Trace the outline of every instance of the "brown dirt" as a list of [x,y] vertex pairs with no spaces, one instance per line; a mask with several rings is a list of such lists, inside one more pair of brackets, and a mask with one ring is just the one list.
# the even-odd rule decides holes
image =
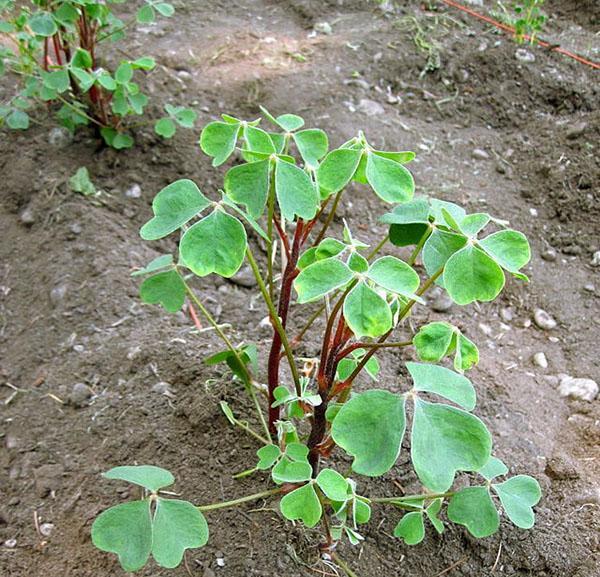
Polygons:
[[[390,536],[399,515],[388,509],[376,511],[360,548],[340,550],[363,577],[393,575],[432,577],[452,566],[444,575],[493,575],[564,577],[598,576],[600,402],[570,402],[558,396],[555,374],[565,373],[600,380],[598,353],[600,269],[591,267],[592,253],[600,249],[598,73],[542,48],[528,48],[536,62],[516,60],[514,42],[447,8],[425,13],[417,3],[402,2],[395,13],[384,14],[367,2],[296,0],[178,1],[176,18],[130,36],[126,50],[136,55],[152,53],[162,65],[146,79],[150,92],[195,106],[202,125],[223,111],[253,118],[260,102],[275,112],[296,112],[329,131],[337,145],[363,128],[374,144],[419,152],[413,167],[419,190],[506,218],[531,238],[534,256],[527,272],[533,281],[527,286],[511,282],[498,303],[440,313],[416,312],[417,318],[451,318],[479,343],[483,360],[471,374],[480,398],[478,411],[494,435],[497,451],[516,473],[532,473],[545,490],[533,531],[519,531],[504,521],[499,534],[478,542],[451,524],[441,538],[430,531],[422,545],[409,549]],[[136,149],[119,153],[104,148],[85,131],[64,149],[52,150],[48,144],[49,121],[23,134],[2,133],[0,223],[4,241],[0,245],[0,368],[2,387],[0,475],[0,542],[16,538],[17,547],[0,546],[0,574],[18,577],[61,574],[76,577],[122,574],[114,558],[92,548],[88,532],[95,516],[115,500],[115,484],[100,481],[99,473],[117,464],[156,463],[174,471],[177,491],[199,504],[258,491],[268,486],[265,475],[234,482],[229,475],[253,465],[256,443],[228,427],[216,402],[226,398],[237,411],[243,411],[243,395],[220,368],[206,368],[201,360],[220,346],[212,332],[196,334],[184,314],[171,316],[140,304],[130,272],[173,244],[143,244],[136,230],[148,218],[151,199],[162,186],[183,176],[195,179],[206,193],[215,194],[222,176],[196,148],[197,132],[181,133],[167,144],[140,130]],[[271,501],[209,515],[210,545],[187,554],[191,575],[259,576],[332,574],[315,556],[318,534],[285,524]],[[198,284],[207,303],[236,328],[232,337],[266,345],[270,334],[257,324],[266,315],[255,292],[211,277]],[[598,54],[593,2],[547,2],[552,18],[547,33],[567,46],[586,46],[588,58]],[[430,38],[439,43],[440,68],[419,77],[427,57],[415,49],[412,34],[395,26],[406,15],[431,25]],[[385,208],[358,187],[344,215],[355,221],[366,240],[382,232],[375,219]],[[359,482],[364,494],[392,494],[396,480],[410,491],[418,486],[402,461],[383,479]],[[103,193],[96,201],[69,193],[64,181],[84,164]],[[84,408],[62,403],[78,381],[88,384],[94,394]],[[527,323],[538,306],[550,312],[560,324],[546,333]],[[397,353],[384,356],[382,385],[392,387],[399,374]],[[365,98],[381,103],[386,114],[366,116],[357,104]],[[324,20],[333,25],[333,35],[308,36],[313,24]],[[531,364],[531,356],[545,351],[551,365],[546,371]],[[187,575],[184,566],[170,572],[151,566],[142,575]],[[173,399],[155,392],[152,387],[161,380],[172,384]],[[142,185],[142,199],[130,199],[123,194],[134,182]],[[38,536],[34,520],[55,525],[49,537]],[[36,221],[27,227],[18,216],[27,207]],[[553,263],[539,257],[550,246],[559,252]],[[489,160],[474,160],[474,148],[487,150]],[[304,354],[315,354],[317,340],[308,340]],[[367,84],[348,83],[356,70]],[[387,103],[387,88],[402,101]],[[217,555],[225,558],[225,568],[216,567]]]

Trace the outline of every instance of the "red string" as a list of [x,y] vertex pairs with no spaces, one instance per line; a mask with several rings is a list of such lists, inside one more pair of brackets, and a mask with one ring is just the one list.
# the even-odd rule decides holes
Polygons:
[[[486,22],[500,29],[515,35],[515,28],[497,21],[487,16],[481,14],[452,0],[440,0],[450,6],[458,9],[470,15]],[[586,59],[559,46],[556,46],[546,41],[536,39],[537,44],[543,47],[567,56],[579,62],[587,65],[595,69],[600,69],[600,64]],[[531,37],[527,35],[523,35],[523,38],[527,40],[531,40]]]

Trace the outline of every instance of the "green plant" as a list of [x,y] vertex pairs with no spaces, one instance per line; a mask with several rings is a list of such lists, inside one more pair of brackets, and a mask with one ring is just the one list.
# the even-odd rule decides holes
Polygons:
[[[324,533],[323,549],[350,575],[354,574],[334,550],[337,542],[346,538],[352,545],[361,541],[360,526],[369,521],[372,506],[388,505],[403,512],[393,533],[410,545],[422,541],[426,520],[440,533],[445,527],[438,514],[447,502],[447,517],[479,538],[492,534],[499,528],[498,504],[517,527],[530,528],[534,521],[533,507],[541,497],[538,481],[522,474],[499,481],[509,470],[492,452],[492,439],[483,422],[472,413],[476,403],[475,389],[463,372],[479,362],[478,347],[453,325],[438,322],[426,324],[413,336],[406,320],[431,286],[441,285],[458,305],[495,300],[505,284],[505,273],[526,280],[520,270],[531,258],[527,238],[486,213],[469,214],[455,203],[414,197],[414,178],[404,165],[414,158],[413,152],[376,151],[362,133],[330,152],[328,138],[321,129],[303,129],[304,121],[296,115],[271,116],[264,108],[262,113],[278,130],[262,130],[258,120],[249,123],[227,115],[203,128],[199,144],[217,167],[237,152],[243,161],[226,171],[221,199],[209,200],[191,180],[177,180],[158,193],[153,202],[154,217],[140,229],[142,238],[154,241],[181,230],[178,260],[167,253],[134,274],[145,277],[140,290],[144,303],[159,303],[169,312],[178,312],[187,301],[193,319],[200,311],[227,347],[207,359],[207,364],[227,363],[253,404],[261,431],[237,417],[226,401],[220,404],[229,422],[253,436],[260,444],[256,466],[235,476],[269,472],[274,488],[256,494],[195,508],[197,513],[173,522],[187,535],[167,561],[152,549],[156,561],[167,567],[180,560],[183,549],[206,543],[207,529],[201,513],[271,496],[281,497],[279,508],[285,518],[313,527],[322,522]],[[267,367],[267,417],[263,416],[257,346],[234,344],[191,286],[192,279],[213,274],[231,278],[246,260],[253,272],[274,328]],[[140,483],[152,493],[144,499],[106,510],[93,524],[93,541],[101,549],[117,553],[125,570],[138,570],[147,560],[161,508],[148,520],[149,510],[173,476],[163,470],[164,482],[150,484],[143,469],[117,467],[104,476]],[[380,218],[390,231],[374,248],[359,240],[345,222],[341,238],[326,235],[346,189],[353,182],[369,186],[382,201],[397,206]],[[361,478],[382,476],[396,464],[410,420],[410,460],[424,491],[416,495],[378,496],[362,494]],[[356,392],[355,384],[363,373],[376,380],[380,371],[375,355],[385,350],[413,347],[421,362],[404,362],[402,376],[379,387]],[[318,361],[299,364],[306,355],[296,355],[307,331],[317,332],[314,322],[325,315]],[[267,258],[262,267],[258,263],[243,223],[266,243]],[[290,312],[294,292],[305,324],[292,339]],[[340,472],[332,455],[337,448],[351,457],[353,478]],[[121,537],[134,531],[130,511],[144,528],[143,546]],[[414,247],[406,261],[381,251],[388,246],[394,251],[399,247]],[[452,489],[457,472],[470,473],[471,487]],[[275,264],[276,244],[284,266],[279,280]],[[435,363],[451,356],[454,370]],[[421,257],[425,276],[423,280],[414,267]],[[394,331],[403,331],[403,340],[389,341]],[[482,231],[490,225],[497,230],[483,237]],[[187,529],[188,522],[199,528],[193,535]],[[279,370],[284,358],[288,371]]]
[[[155,60],[148,56],[122,60],[112,73],[100,57],[100,48],[104,42],[116,42],[125,36],[125,30],[136,21],[140,23],[152,23],[157,14],[168,17],[175,12],[171,4],[154,0],[145,0],[132,21],[122,22],[113,11],[110,4],[120,4],[125,0],[33,0],[29,3],[16,3],[11,0],[0,0],[0,34],[8,40],[0,45],[0,74],[11,72],[21,77],[20,91],[8,102],[0,105],[0,122],[15,130],[27,130],[32,119],[28,112],[39,102],[46,103],[55,113],[60,123],[71,131],[82,125],[93,124],[108,145],[118,149],[132,147],[134,140],[126,131],[128,117],[143,116],[149,99],[134,80],[136,71],[151,71],[155,66]],[[166,138],[173,137],[177,125],[192,129],[197,115],[193,110],[165,104],[166,116],[156,121],[155,132]]]
[[545,0],[521,0],[513,4],[513,14],[511,14],[501,2],[497,2],[502,11],[502,19],[514,28],[515,41],[520,44],[528,40],[531,45],[536,42],[537,36],[542,29],[547,20],[547,16],[541,10]]

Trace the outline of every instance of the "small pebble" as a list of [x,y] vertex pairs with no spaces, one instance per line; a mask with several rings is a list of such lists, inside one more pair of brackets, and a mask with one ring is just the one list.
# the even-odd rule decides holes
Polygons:
[[538,352],[533,355],[533,363],[538,366],[544,369],[548,368],[548,362],[546,356],[543,352]]
[[575,139],[579,137],[584,133],[587,128],[588,124],[584,121],[580,121],[572,125],[567,129],[566,134],[566,138],[571,140]]
[[164,395],[170,398],[174,398],[176,396],[173,392],[169,383],[162,381],[153,385],[152,390],[157,393]]
[[381,115],[385,113],[385,108],[378,102],[368,99],[360,99],[358,106],[358,110],[367,116],[372,116]]
[[58,306],[66,295],[67,291],[67,285],[58,285],[51,290],[50,295],[50,299],[53,306]]
[[516,58],[521,61],[530,63],[535,61],[535,55],[532,53],[524,49],[521,48],[516,50],[515,55]]
[[432,301],[431,306],[432,310],[436,312],[447,312],[452,308],[453,302],[447,293],[444,292],[439,295]]
[[488,325],[484,323],[479,323],[479,328],[484,335],[488,336],[488,337],[492,335],[492,328]]
[[594,284],[592,283],[588,283],[584,285],[584,290],[585,290],[589,292],[594,293],[596,289]]
[[252,288],[256,286],[257,282],[252,270],[250,266],[245,266],[238,271],[235,275],[228,279],[231,282],[237,285],[247,288]]
[[594,380],[587,378],[575,378],[570,376],[566,376],[560,380],[559,393],[561,397],[568,397],[581,400],[592,401],[597,396],[599,389],[598,385]]
[[41,534],[46,537],[50,536],[55,527],[54,524],[50,523],[42,523],[39,528]]
[[4,542],[4,546],[8,548],[15,548],[17,545],[17,540],[13,538],[11,539],[9,539]]
[[326,35],[331,35],[333,31],[332,32],[332,27],[330,23],[323,21],[325,22],[319,22],[314,25],[314,30],[319,33]]
[[125,196],[129,198],[133,198],[136,199],[141,197],[142,193],[141,186],[137,183],[133,185],[125,192]]
[[557,258],[557,254],[556,250],[552,248],[548,248],[548,249],[544,251],[541,255],[541,258],[549,262],[555,262]]
[[512,321],[514,317],[512,309],[508,308],[503,308],[500,313],[502,319],[507,322],[511,322]]
[[476,160],[486,160],[490,158],[489,154],[484,150],[479,148],[477,148],[472,151],[472,157]]
[[79,235],[82,231],[82,227],[80,223],[74,222],[69,225],[69,229],[71,233],[75,235]]
[[27,206],[20,214],[19,217],[22,224],[29,226],[35,223],[36,220],[34,212],[31,207]]
[[70,131],[63,127],[55,127],[50,130],[48,137],[48,141],[51,146],[59,148],[62,148],[69,145],[72,141],[73,137]]
[[548,313],[542,309],[536,309],[534,313],[534,321],[537,326],[541,329],[546,330],[551,330],[556,328],[557,324],[556,320]]
[[600,266],[600,251],[596,251],[595,253],[594,251],[593,257],[591,263],[592,266]]
[[92,392],[88,386],[84,383],[76,383],[73,387],[68,399],[70,404],[76,407],[83,407],[87,405],[89,400],[92,396]]

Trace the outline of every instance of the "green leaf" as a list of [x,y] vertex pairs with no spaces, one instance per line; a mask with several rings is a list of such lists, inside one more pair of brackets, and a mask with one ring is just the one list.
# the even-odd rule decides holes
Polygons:
[[271,155],[277,152],[274,144],[268,133],[260,128],[249,125],[244,127],[244,135],[249,151],[258,152]]
[[117,68],[115,72],[115,79],[117,83],[121,84],[125,84],[131,81],[133,74],[133,68],[129,62],[122,62]]
[[86,167],[80,167],[73,176],[69,178],[69,186],[73,191],[84,195],[85,196],[90,196],[96,194],[96,189],[90,178],[88,170]]
[[492,456],[484,466],[480,469],[477,472],[481,475],[487,480],[490,481],[496,477],[506,475],[509,471],[507,466],[499,459]]
[[325,132],[319,129],[308,129],[295,133],[293,136],[296,146],[305,163],[312,167],[317,167],[319,160],[327,154],[328,148],[328,138]]
[[276,484],[291,483],[297,483],[307,481],[312,477],[312,466],[306,461],[296,461],[292,460],[286,455],[272,468],[272,479]]
[[407,362],[406,366],[414,382],[414,389],[418,391],[435,393],[459,405],[469,411],[474,410],[476,403],[476,396],[475,391],[469,379],[444,367],[437,365]]
[[444,285],[453,301],[460,305],[465,305],[475,301],[482,301],[486,302],[494,300],[502,290],[505,282],[504,274],[500,267],[488,256],[481,250],[472,245],[468,245],[451,256],[445,266],[443,277]]
[[489,214],[483,213],[476,213],[465,216],[459,223],[460,230],[466,235],[470,237],[474,237],[489,223],[491,218]]
[[269,185],[270,161],[267,159],[235,166],[226,173],[224,181],[224,188],[226,193],[230,199],[237,203],[245,205],[250,215],[255,218],[259,218],[263,212],[267,201]]
[[363,282],[359,282],[350,292],[344,301],[343,310],[344,317],[348,325],[358,339],[365,336],[376,338],[389,331],[392,327],[392,314],[388,303],[377,293]]
[[458,492],[450,499],[447,510],[448,518],[454,522],[466,526],[468,530],[474,537],[479,538],[487,537],[495,533],[499,527],[499,515],[489,493],[488,487],[483,486],[468,487]]
[[166,254],[158,257],[154,259],[147,265],[143,268],[135,271],[131,273],[131,276],[139,276],[148,274],[164,268],[171,267],[173,264],[173,256],[170,254]]
[[491,453],[491,436],[483,423],[476,417],[465,411],[447,405],[430,403],[417,398],[413,418],[411,448],[411,455],[414,468],[421,482],[430,490],[436,492],[445,492],[451,487],[456,471],[476,471],[486,463]]
[[189,548],[196,548],[204,546],[208,542],[209,531],[206,521],[202,513],[189,502],[175,499],[159,499],[157,501],[153,525],[153,531],[152,554],[159,566],[167,568],[175,568],[181,563],[185,550]]
[[186,291],[185,284],[176,270],[170,270],[146,278],[140,287],[140,294],[142,301],[148,304],[161,304],[167,312],[175,313],[182,309],[185,300]]
[[197,118],[197,114],[194,110],[187,108],[177,107],[174,112],[173,116],[176,122],[182,127],[191,129],[194,128],[194,125]]
[[165,117],[158,120],[155,124],[154,129],[157,134],[165,138],[171,138],[176,132],[176,127],[175,123],[170,117]]
[[444,525],[442,521],[437,517],[442,507],[443,499],[436,499],[426,508],[425,512],[430,521],[436,530],[439,534],[443,533],[444,529]]
[[[71,66],[82,69],[88,69],[92,68],[93,64],[93,60],[91,55],[89,51],[82,48],[77,48],[71,60]],[[63,6],[67,6],[64,3]]]
[[97,517],[92,526],[91,535],[93,544],[100,550],[117,554],[121,565],[125,571],[133,572],[142,568],[148,560],[152,546],[152,524],[150,510],[150,501],[132,501],[115,506],[105,511]]
[[348,265],[351,270],[357,273],[361,274],[366,273],[369,269],[369,265],[368,260],[361,255],[357,251],[352,251],[348,260]]
[[153,8],[149,5],[144,5],[137,11],[136,16],[137,22],[141,24],[148,24],[154,22],[155,18],[155,13]]
[[424,199],[414,199],[408,202],[398,205],[392,212],[384,215],[380,218],[380,222],[390,224],[390,241],[397,246],[406,246],[417,244],[429,229],[429,202]]
[[287,132],[292,132],[304,126],[304,120],[299,116],[292,114],[284,114],[279,116],[275,119],[278,126]]
[[211,204],[209,200],[205,197],[194,182],[188,179],[182,179],[174,182],[161,190],[154,198],[152,206],[154,217],[141,228],[140,235],[144,240],[156,240],[166,236],[178,229]]
[[322,469],[316,478],[316,482],[327,498],[333,501],[345,501],[352,495],[348,481],[343,476],[333,469]]
[[319,244],[316,248],[316,258],[319,260],[325,259],[336,256],[346,249],[347,245],[340,241],[336,239],[332,238],[324,238]]
[[83,92],[87,92],[94,84],[97,81],[94,75],[80,68],[71,67],[71,73],[77,80],[80,88]]
[[100,130],[102,136],[107,144],[112,147],[118,150],[121,149],[130,148],[134,142],[132,137],[126,134],[121,133],[110,127],[102,127]]
[[117,84],[111,75],[108,72],[104,71],[98,75],[98,83],[104,88],[109,91],[113,91],[117,88]]
[[[453,223],[461,222],[466,217],[466,211],[460,206],[450,202],[437,199],[430,199],[431,211],[435,223],[445,226],[450,226],[452,229]],[[447,218],[448,214],[453,222],[449,222]]]
[[234,275],[240,268],[244,259],[247,243],[247,235],[244,227],[238,219],[220,210],[216,210],[188,229],[183,236],[180,243],[180,253],[183,263],[198,276],[205,276],[214,272],[221,276],[228,278]]
[[412,199],[415,187],[413,178],[410,172],[402,165],[389,159],[368,152],[366,170],[366,177],[369,183],[378,196],[386,202],[393,203],[399,203],[406,202]]
[[131,64],[134,69],[141,69],[147,71],[153,70],[156,66],[156,62],[154,58],[148,56],[144,56],[139,58],[134,61],[131,61]]
[[422,512],[410,512],[405,514],[396,526],[393,533],[394,537],[402,538],[407,545],[415,545],[419,543],[423,540],[425,533]]
[[68,3],[62,3],[58,9],[54,9],[54,17],[59,23],[66,24],[72,24],[79,18],[79,14],[73,6]]
[[456,353],[454,363],[455,369],[463,371],[469,369],[474,365],[478,364],[479,360],[479,352],[477,346],[469,339],[459,332],[456,335]]
[[261,470],[265,470],[270,469],[281,455],[280,448],[276,445],[270,444],[262,447],[257,451],[257,455],[259,459],[257,466],[257,468]]
[[6,118],[6,122],[8,127],[14,130],[26,130],[29,126],[29,115],[24,111],[15,109],[10,112]]
[[416,156],[415,152],[409,151],[400,151],[394,152],[384,151],[372,150],[373,154],[395,161],[395,162],[405,164],[411,162]]
[[34,34],[45,37],[53,36],[58,30],[58,28],[53,18],[51,13],[44,11],[37,11],[28,19],[28,24]]
[[290,163],[277,159],[275,171],[275,189],[282,216],[288,220],[293,222],[295,215],[305,220],[310,220],[314,218],[317,212],[319,205],[319,196],[317,190],[308,174],[298,167]]
[[391,292],[405,296],[412,299],[421,282],[418,275],[408,264],[397,258],[392,256],[384,256],[372,263],[366,276],[371,280],[381,287]]
[[225,122],[212,122],[205,126],[201,133],[200,140],[200,146],[203,152],[213,158],[213,166],[218,166],[224,163],[234,151],[236,144],[240,128],[240,124],[233,124]]
[[455,327],[447,323],[441,322],[434,322],[421,327],[419,331],[413,338],[413,343],[416,349],[418,355],[421,360],[431,362],[438,362],[446,355],[451,347],[455,333]]
[[298,294],[298,303],[304,303],[319,299],[336,289],[344,286],[352,279],[354,275],[347,265],[335,258],[326,258],[328,259],[318,261],[312,264],[300,272],[293,284],[294,288]]
[[498,264],[510,272],[515,273],[529,262],[531,255],[529,244],[526,238],[522,233],[512,230],[503,230],[498,232],[494,233],[479,241],[479,246]]
[[326,198],[338,192],[344,188],[352,178],[357,168],[362,154],[362,150],[344,149],[339,149],[329,152],[320,165],[317,171],[318,185]]
[[318,497],[312,483],[309,483],[287,494],[281,499],[280,508],[282,515],[289,520],[301,520],[306,527],[313,528],[319,521],[322,514],[322,508]]
[[424,244],[422,255],[423,263],[425,267],[427,274],[431,276],[438,272],[442,266],[444,266],[450,257],[465,246],[467,240],[464,236],[435,229]]
[[67,70],[63,68],[63,69],[52,71],[47,73],[43,75],[43,79],[45,86],[60,93],[64,92],[68,89],[70,85],[69,74]]
[[103,477],[113,480],[121,480],[141,486],[152,492],[155,492],[162,488],[172,485],[175,481],[173,475],[167,470],[151,465],[140,465],[138,466],[120,466],[103,473]]
[[167,17],[171,17],[175,12],[175,10],[173,6],[169,3],[161,2],[154,4],[154,8],[163,16]]
[[398,458],[405,429],[405,398],[383,390],[370,390],[353,397],[341,407],[333,422],[332,429],[332,436],[335,442],[349,454],[355,458],[352,467],[356,473],[368,476],[379,476],[390,470]]
[[371,515],[371,508],[369,504],[359,499],[354,499],[354,519],[357,524],[363,524],[367,523],[370,519]]
[[519,475],[509,479],[502,483],[492,485],[492,487],[499,497],[503,507],[509,519],[519,528],[526,529],[533,527],[535,520],[535,516],[532,508],[538,503],[541,497],[541,490],[538,482],[534,478],[524,475]]

